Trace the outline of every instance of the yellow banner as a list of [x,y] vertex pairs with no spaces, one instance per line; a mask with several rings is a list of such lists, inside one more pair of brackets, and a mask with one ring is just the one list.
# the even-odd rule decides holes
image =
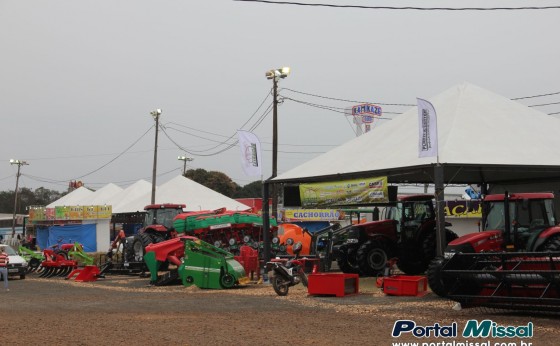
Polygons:
[[110,205],[104,205],[102,206],[98,206],[98,219],[110,219],[112,215],[112,206]]
[[341,215],[340,211],[331,209],[290,209],[283,211],[283,220],[288,222],[295,221],[335,221],[340,219]]
[[97,219],[98,217],[98,206],[96,205],[94,206],[86,206],[84,207],[84,211],[83,218],[86,219]]
[[69,209],[70,209],[69,214],[69,219],[72,220],[79,220],[83,219],[83,207],[81,206],[70,206]]
[[375,178],[359,179],[336,182],[320,183],[300,184],[299,188],[302,207],[311,207],[337,205],[337,206],[346,205],[353,205],[384,202],[389,202],[387,183],[387,177],[373,177]]

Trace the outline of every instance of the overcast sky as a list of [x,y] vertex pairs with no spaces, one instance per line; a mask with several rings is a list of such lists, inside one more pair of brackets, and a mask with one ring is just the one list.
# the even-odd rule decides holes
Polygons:
[[[184,164],[176,158],[187,150],[194,159],[187,167],[221,171],[241,185],[260,179],[243,175],[238,146],[218,154],[225,146],[219,144],[235,134],[236,129],[250,129],[258,123],[272,101],[270,90],[273,83],[264,76],[267,70],[289,65],[293,72],[279,83],[280,95],[286,98],[279,108],[279,174],[355,137],[354,126],[342,113],[319,108],[326,105],[341,110],[356,103],[327,99],[332,98],[376,103],[415,104],[416,97],[429,98],[465,81],[510,98],[559,92],[560,60],[560,9],[512,11],[432,11],[352,9],[279,5],[221,0],[156,1],[140,0],[50,0],[0,0],[0,117],[2,121],[0,145],[0,191],[14,190],[17,166],[9,164],[10,159],[26,160],[30,165],[23,166],[20,187],[66,190],[69,180],[78,179],[95,190],[112,181],[123,188],[140,179],[151,181],[154,143],[154,121],[149,112],[162,108],[161,122],[172,141],[160,130],[157,184],[163,183],[181,173]],[[560,1],[373,1],[345,0],[344,4],[435,7],[452,6],[504,7],[560,5]],[[272,112],[253,131],[262,141],[265,179],[270,176],[272,167]],[[560,102],[560,94],[518,101],[530,105]],[[383,106],[384,118],[394,118],[411,106]],[[560,112],[560,104],[534,107],[546,113]],[[364,147],[364,158],[391,153],[371,153]],[[344,3],[336,0],[325,0],[321,3]],[[314,107],[296,101],[320,105]]]

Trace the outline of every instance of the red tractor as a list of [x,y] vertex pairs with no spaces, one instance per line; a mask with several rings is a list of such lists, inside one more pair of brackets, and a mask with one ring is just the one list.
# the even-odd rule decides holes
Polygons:
[[125,256],[128,262],[139,262],[143,261],[146,246],[153,243],[157,243],[177,237],[177,233],[173,226],[173,219],[178,215],[183,213],[184,204],[155,204],[146,206],[144,209],[146,211],[144,223],[144,227],[140,229],[133,239],[127,240],[125,251]]
[[[433,202],[433,195],[412,195],[410,196],[400,196],[397,202],[386,206],[384,219],[355,225],[347,232],[346,240],[334,250],[339,268],[346,273],[358,273],[365,276],[374,276],[382,272],[391,258],[398,257],[397,264],[400,270],[410,275],[423,273],[436,254],[436,223]],[[445,229],[447,242],[457,238],[455,232]]]
[[430,287],[435,294],[460,302],[464,307],[473,306],[481,306],[546,310],[550,309],[558,311],[560,307],[560,228],[554,215],[553,193],[520,193],[506,194],[489,195],[484,198],[483,207],[482,231],[465,235],[449,243],[442,257],[435,258],[430,265],[427,274]]

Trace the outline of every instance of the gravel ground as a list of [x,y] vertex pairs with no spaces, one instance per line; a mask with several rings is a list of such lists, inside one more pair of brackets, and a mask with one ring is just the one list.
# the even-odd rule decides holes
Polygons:
[[[430,293],[422,297],[406,297],[386,296],[376,287],[372,278],[360,278],[360,294],[341,297],[309,296],[306,289],[300,285],[291,288],[288,297],[278,297],[270,285],[255,283],[229,290],[205,290],[194,287],[175,286],[151,287],[145,278],[112,275],[94,282],[65,281],[61,278],[42,279],[31,273],[25,280],[10,280],[10,292],[0,291],[0,314],[4,331],[0,333],[0,343],[8,345],[58,344],[65,345],[219,345],[390,345],[394,342],[413,341],[440,343],[453,341],[449,339],[437,338],[416,340],[410,336],[391,338],[391,331],[396,319],[412,319],[419,325],[447,324],[457,322],[460,332],[468,319],[489,319],[502,325],[526,325],[529,321],[534,323],[534,338],[528,339],[492,340],[490,344],[505,342],[504,346],[523,345],[557,345],[559,340],[558,317],[521,315],[477,309],[452,310],[452,302],[441,299]],[[489,340],[475,339],[469,342],[483,342]],[[457,337],[456,342],[466,341]]]

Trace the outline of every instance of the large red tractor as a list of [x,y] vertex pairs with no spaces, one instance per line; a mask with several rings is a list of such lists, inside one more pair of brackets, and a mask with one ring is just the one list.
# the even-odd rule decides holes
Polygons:
[[133,239],[127,241],[125,255],[128,262],[141,262],[145,253],[145,249],[149,244],[156,243],[176,237],[177,233],[173,227],[173,219],[178,215],[183,213],[184,204],[156,204],[149,205],[144,208],[146,212],[145,216],[144,227],[140,229]]
[[[397,264],[400,270],[410,275],[423,273],[436,254],[436,223],[433,202],[433,195],[412,195],[410,196],[400,196],[397,202],[386,206],[384,219],[355,225],[348,230],[345,242],[335,249],[339,268],[346,273],[358,273],[365,276],[374,276],[384,271],[389,258],[398,257]],[[457,237],[455,232],[445,229],[447,243]]]
[[482,231],[465,235],[449,243],[442,257],[435,258],[430,265],[427,273],[429,285],[435,294],[460,302],[464,307],[473,306],[483,306],[503,308],[550,310],[560,311],[560,228],[554,215],[553,193],[520,193],[510,194],[506,193],[502,195],[489,195],[484,198],[483,207]]

